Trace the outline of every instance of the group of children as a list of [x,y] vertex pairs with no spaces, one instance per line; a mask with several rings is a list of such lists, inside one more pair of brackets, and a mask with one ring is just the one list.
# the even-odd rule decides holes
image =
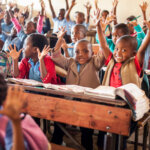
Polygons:
[[[44,23],[45,11],[45,6],[43,1],[41,1],[41,14],[32,20],[27,21],[28,15],[27,11],[19,15],[19,9],[13,8],[11,4],[5,13],[1,12],[0,16],[1,22],[1,29],[0,42],[3,51],[0,51],[0,71],[7,77],[12,76],[16,78],[22,78],[31,79],[45,83],[62,84],[55,69],[55,64],[67,71],[67,74],[65,84],[73,84],[93,88],[100,86],[100,80],[102,80],[102,85],[116,87],[116,88],[129,83],[135,83],[140,89],[144,78],[143,67],[145,62],[148,63],[149,56],[144,62],[145,53],[150,52],[147,48],[150,43],[150,22],[146,20],[145,14],[147,3],[144,3],[140,6],[142,10],[145,21],[144,20],[144,25],[148,29],[143,31],[143,30],[139,24],[138,24],[135,16],[131,16],[127,18],[126,23],[117,23],[116,12],[118,1],[114,0],[112,13],[109,17],[109,11],[105,10],[101,12],[97,4],[97,0],[95,0],[95,4],[96,10],[93,16],[96,29],[97,29],[96,40],[99,44],[99,51],[95,56],[92,49],[92,45],[86,38],[86,34],[88,29],[90,16],[91,5],[88,2],[85,6],[87,10],[87,15],[85,20],[84,13],[79,11],[75,12],[75,21],[72,21],[69,16],[72,9],[76,4],[76,0],[72,0],[70,8],[68,4],[68,0],[66,0],[66,10],[61,8],[57,18],[56,16],[51,0],[50,1],[50,8],[52,12],[53,21],[54,25],[53,34],[57,36],[58,40],[54,48],[50,48],[47,38],[42,34],[46,32],[47,27],[44,28]],[[93,141],[92,137],[93,133],[92,129],[81,128],[81,143],[86,150],[93,150]],[[55,126],[54,135],[52,142],[58,144],[62,144],[63,135],[61,130]],[[15,140],[22,140],[20,143],[23,143],[23,138],[20,125],[17,125],[20,129],[17,134],[20,138],[14,137],[14,146],[10,146],[12,147],[16,146]],[[98,145],[99,149],[103,149],[103,140],[104,136],[98,136]],[[100,79],[99,74],[100,71],[103,66],[107,66],[103,79]],[[13,116],[8,115],[7,113],[2,113],[7,115],[11,119],[12,124],[16,124]],[[124,140],[124,150],[126,149],[126,137]],[[111,33],[111,23],[115,23]],[[0,147],[8,147],[6,142],[5,146],[0,144]],[[22,146],[29,144],[27,140]],[[6,84],[2,79],[1,84]],[[16,117],[20,124],[19,116]],[[12,130],[15,131],[15,125],[12,125],[14,129]],[[48,28],[50,24],[46,22]],[[5,95],[4,97],[1,101],[5,100]],[[61,53],[63,48],[64,54]],[[6,108],[6,112],[10,112]],[[106,134],[101,132],[99,135],[103,134]],[[9,36],[7,32],[11,33]],[[8,91],[6,87],[5,92]],[[3,86],[0,86],[2,90]],[[38,21],[34,21],[38,19]]]

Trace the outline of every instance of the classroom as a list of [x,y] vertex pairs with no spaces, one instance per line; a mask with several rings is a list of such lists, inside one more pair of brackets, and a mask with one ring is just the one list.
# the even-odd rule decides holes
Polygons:
[[149,0],[45,0],[0,0],[0,150],[150,150],[150,4]]

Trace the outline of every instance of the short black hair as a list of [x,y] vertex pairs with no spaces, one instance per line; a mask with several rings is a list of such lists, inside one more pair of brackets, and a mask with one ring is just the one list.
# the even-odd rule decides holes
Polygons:
[[117,41],[117,43],[121,41],[126,43],[129,44],[129,45],[133,51],[136,51],[138,43],[137,42],[136,38],[129,35],[123,35],[125,36],[121,36]]
[[75,24],[77,25],[73,26],[73,28],[77,28],[81,31],[82,31],[85,37],[86,37],[87,31],[86,27],[84,25],[80,24]]
[[133,19],[137,20],[135,16],[133,15],[129,16],[127,19],[128,21],[132,21]]
[[127,25],[123,23],[120,23],[116,25],[115,24],[114,29],[120,30],[121,31],[123,35],[129,35],[130,33],[129,29]]
[[5,82],[4,77],[1,73],[0,76],[0,106],[1,106],[6,98],[7,93],[7,89],[8,89],[6,81]]
[[109,14],[109,11],[107,10],[103,10],[102,13],[105,13]]
[[32,33],[34,34],[31,34],[27,37],[31,39],[30,40],[32,44],[33,47],[35,47],[39,48],[40,51],[42,51],[45,45],[48,45],[48,41],[46,37],[44,35],[36,33]]
[[19,8],[16,7],[14,8],[13,9],[14,14],[16,11],[18,13],[19,12]]
[[93,52],[93,50],[91,42],[85,39],[82,39],[76,42],[74,47],[76,47],[78,44],[83,43],[89,44],[92,52]]

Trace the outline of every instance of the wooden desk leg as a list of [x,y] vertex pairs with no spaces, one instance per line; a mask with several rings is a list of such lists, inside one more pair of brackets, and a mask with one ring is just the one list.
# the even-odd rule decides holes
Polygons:
[[118,135],[118,145],[117,150],[121,150],[122,148],[122,135]]
[[143,141],[143,150],[146,150],[147,144],[148,130],[148,123],[146,123],[144,127]]
[[138,140],[139,130],[137,126],[135,132],[135,137],[134,150],[137,150],[138,148]]

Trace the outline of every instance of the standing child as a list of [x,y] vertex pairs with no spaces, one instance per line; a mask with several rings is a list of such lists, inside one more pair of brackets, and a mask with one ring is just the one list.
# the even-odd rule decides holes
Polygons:
[[[93,55],[92,46],[92,44],[88,41],[83,39],[78,41],[77,41],[74,47],[75,53],[75,57],[73,58],[67,58],[62,55],[60,51],[56,51],[52,54],[52,58],[55,63],[59,66],[67,71],[66,84],[73,84],[82,86],[87,87],[95,88],[99,86],[100,82],[99,77],[99,70],[103,65],[103,60],[104,62],[103,56],[100,52],[98,55]],[[87,150],[92,150],[93,148],[93,141],[92,137],[93,131],[92,129],[81,128],[82,135],[81,136],[81,142],[83,146]],[[62,39],[60,38],[57,44],[58,47],[61,47],[61,43]]]

